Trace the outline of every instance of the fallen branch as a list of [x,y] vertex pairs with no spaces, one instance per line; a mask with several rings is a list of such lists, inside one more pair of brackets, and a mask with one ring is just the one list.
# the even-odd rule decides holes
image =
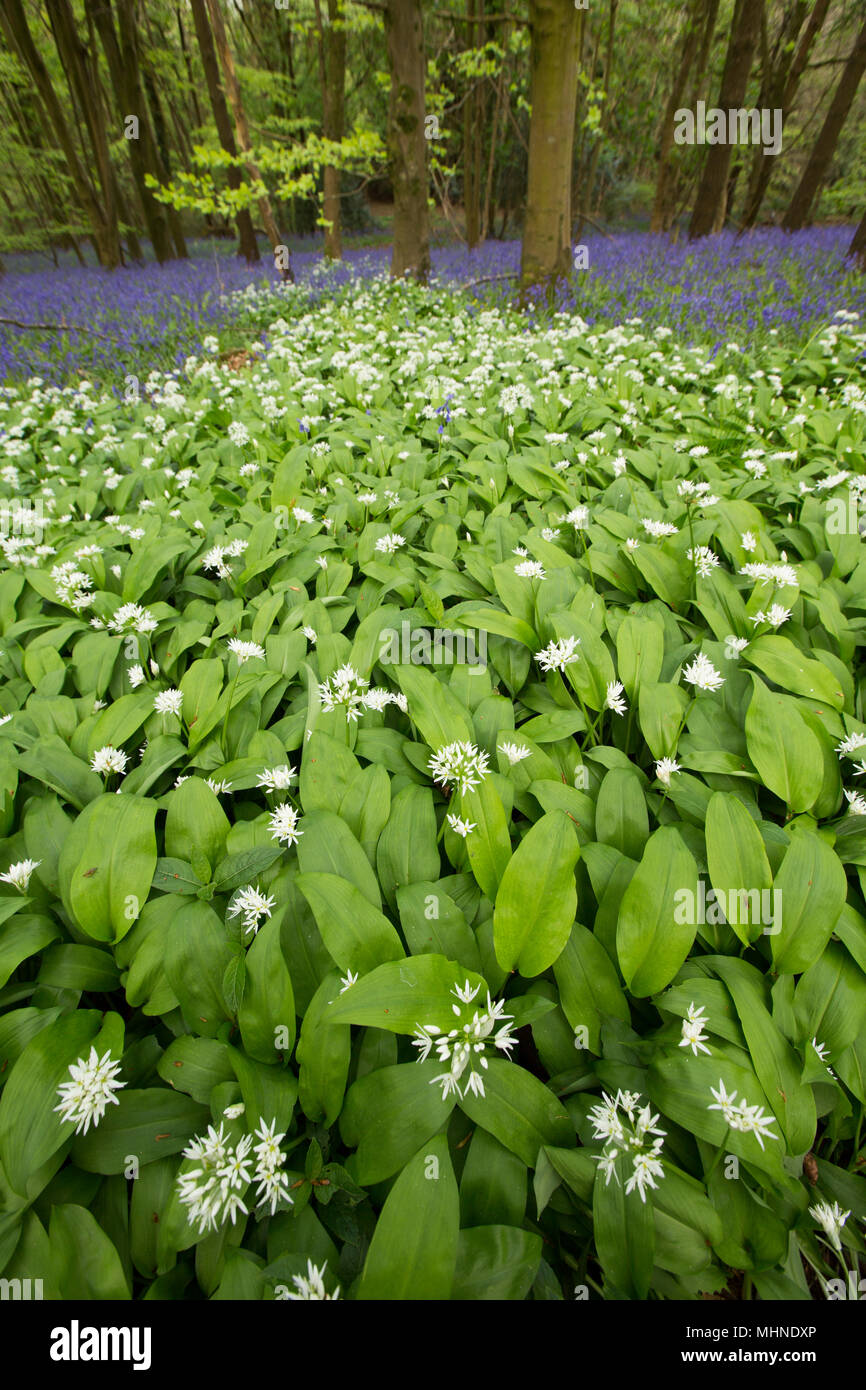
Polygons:
[[463,284],[459,288],[461,291],[470,288],[488,283],[510,279],[519,278],[519,271],[486,276],[473,281],[469,281]]
[[37,330],[60,331],[64,332],[75,331],[86,333],[97,337],[118,340],[118,335],[104,332],[81,325],[73,325],[65,323],[28,323],[11,318],[0,316],[0,325],[8,325],[27,330]]

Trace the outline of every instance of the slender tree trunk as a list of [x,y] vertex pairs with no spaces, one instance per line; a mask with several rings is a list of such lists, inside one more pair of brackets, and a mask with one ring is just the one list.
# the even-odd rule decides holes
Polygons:
[[854,48],[845,65],[820,132],[800,181],[794,193],[782,223],[784,230],[793,231],[802,228],[808,219],[833,157],[840,134],[866,67],[866,19],[856,39]]
[[[717,107],[726,112],[742,106],[760,33],[763,0],[737,0],[721,83]],[[732,150],[730,143],[709,146],[689,228],[689,238],[693,240],[720,230],[724,222],[726,189]]]
[[[346,45],[345,20],[341,0],[328,0],[328,27],[323,26],[320,0],[315,0],[320,76],[323,95],[323,137],[336,143],[342,141],[344,133]],[[326,224],[324,255],[330,259],[340,259],[342,254],[340,182],[340,171],[337,166],[328,164],[323,169],[323,218]]]
[[31,35],[21,0],[4,0],[0,10],[0,21],[11,45],[28,71],[45,109],[56,141],[63,153],[77,196],[92,229],[93,242],[100,264],[108,266],[119,263],[119,245],[107,222],[105,212],[83,166],[74,141],[68,116],[56,94],[50,76]]
[[[228,41],[218,0],[206,0],[215,45],[222,69],[227,94],[234,118],[236,142],[239,150],[243,156],[250,179],[264,188],[264,181],[253,157],[248,125],[234,64],[234,60]],[[295,281],[287,248],[282,240],[267,193],[263,191],[257,201],[264,228],[273,249],[276,263],[284,280]],[[282,263],[283,255],[286,263]]]
[[122,124],[130,115],[138,119],[138,135],[127,139],[128,156],[147,230],[157,261],[161,264],[171,258],[172,251],[165,208],[155,198],[145,181],[147,173],[158,178],[158,166],[151,127],[142,87],[135,49],[127,43],[122,46],[115,27],[110,0],[86,0],[86,9],[97,30],[106,60],[114,93],[117,112]]
[[[609,0],[608,22],[605,53],[605,63],[603,80],[604,96],[604,104],[600,127],[594,139],[587,172],[581,188],[581,207],[590,210],[592,203],[592,196],[601,149],[609,126],[612,113],[612,106],[610,89],[613,57],[615,23],[618,0]],[[575,237],[579,239],[584,223],[582,214]]]
[[554,282],[572,271],[571,233],[572,229],[571,184],[577,81],[577,11],[559,0],[530,0],[531,52],[531,108],[527,200],[521,259],[521,283],[524,293],[531,285]]
[[[469,79],[470,85],[464,101],[463,160],[463,195],[465,230],[467,245],[470,249],[478,245],[481,237],[481,142],[483,119],[483,98],[480,86],[480,79],[472,74]],[[482,11],[482,0],[466,0],[467,26],[467,47],[472,50],[479,48],[483,42],[481,19]]]
[[[697,57],[684,106],[690,109],[695,108],[698,100],[708,98],[707,73],[712,44],[716,29],[720,0],[705,0],[703,20]],[[686,163],[680,159],[675,165],[673,181],[669,189],[664,215],[664,231],[669,232],[675,220],[690,200],[690,187],[695,181]]]
[[[827,15],[831,0],[817,0],[808,19],[800,41],[795,50],[794,46],[804,22],[808,7],[807,0],[796,0],[785,17],[776,44],[770,71],[762,87],[758,108],[781,109],[783,132],[786,119],[792,107],[810,51]],[[750,229],[756,222],[777,162],[776,156],[766,154],[759,146],[755,151],[742,222],[742,230]]]
[[421,5],[420,0],[386,0],[385,25],[391,81],[388,127],[388,146],[391,179],[394,191],[394,213],[391,276],[396,279],[408,274],[421,283],[426,283],[430,267],[427,155],[425,132],[425,53]]
[[[238,152],[231,120],[220,80],[219,67],[207,14],[205,0],[190,0],[195,29],[212,111],[221,147],[232,157],[236,157]],[[238,210],[236,218],[239,240],[239,252],[250,265],[261,259],[249,208]],[[241,172],[236,166],[230,166],[227,172],[227,179],[230,189],[234,190],[240,187],[242,181]]]
[[201,128],[203,124],[202,114],[197,94],[189,48],[183,23],[180,5],[176,3],[175,8],[179,40],[189,85],[190,95],[197,127]]
[[[167,132],[155,75],[149,63],[146,49],[139,48],[138,33],[132,11],[133,0],[119,0],[121,20],[129,46],[134,47],[138,57],[147,104],[153,119],[154,149],[158,181],[164,185],[171,181],[171,165]],[[167,210],[168,223],[177,256],[182,258],[188,255],[179,212],[169,204]]]
[[853,257],[860,270],[866,272],[866,212],[864,212],[848,251],[848,256]]
[[684,28],[676,70],[660,124],[658,170],[653,208],[651,216],[650,231],[655,234],[666,230],[672,191],[673,169],[670,157],[674,141],[676,111],[680,109],[689,74],[696,56],[701,30],[702,0],[692,0],[692,6]]
[[95,58],[81,40],[69,0],[45,0],[49,20],[57,48],[73,97],[82,113],[100,183],[104,213],[104,264],[110,269],[122,263],[114,173],[111,163]]

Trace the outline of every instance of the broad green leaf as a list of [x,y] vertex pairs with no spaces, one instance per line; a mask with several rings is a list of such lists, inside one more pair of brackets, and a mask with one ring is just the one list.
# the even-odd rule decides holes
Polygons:
[[357,1296],[362,1300],[417,1301],[450,1298],[456,1263],[459,1232],[459,1204],[457,1187],[445,1138],[440,1136],[430,1140],[409,1162],[396,1180],[381,1211],[366,1258]]
[[616,932],[616,952],[627,987],[637,998],[656,993],[670,983],[689,953],[696,934],[696,915],[697,865],[674,826],[663,826],[650,836],[640,863],[622,897]]
[[516,966],[525,977],[540,974],[556,960],[567,940],[574,920],[577,902],[574,869],[580,853],[579,843],[569,819],[563,812],[553,811],[544,815],[529,829],[506,867],[496,898],[494,918],[494,942],[497,960],[502,968],[509,970]]

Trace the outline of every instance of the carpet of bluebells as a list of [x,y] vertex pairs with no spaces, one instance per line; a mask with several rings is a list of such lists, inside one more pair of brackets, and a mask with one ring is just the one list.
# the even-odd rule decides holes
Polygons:
[[[41,374],[0,395],[0,1275],[41,1279],[45,1299],[825,1299],[855,1298],[864,1269],[866,1060],[866,813],[866,565],[860,532],[866,485],[866,338],[842,273],[840,242],[822,232],[798,242],[798,263],[769,236],[777,278],[746,298],[756,268],[749,247],[632,259],[629,243],[597,247],[600,287],[584,321],[579,296],[539,322],[448,288],[467,268],[444,254],[431,290],[333,271],[278,293],[257,282],[220,306],[200,265],[126,273],[111,284],[91,270],[44,277],[34,305],[10,273],[0,292],[21,318],[64,313],[123,332],[135,383],[51,385],[75,362],[127,366],[83,355],[80,342],[4,349],[5,370]],[[167,375],[142,366],[145,350],[173,355],[183,340],[184,361]],[[513,250],[474,257],[472,270],[494,275]],[[163,320],[166,285],[187,298],[174,325]],[[221,263],[226,292],[247,274]]]
[[[791,236],[778,231],[759,231],[739,240],[732,234],[672,246],[667,239],[638,233],[606,237],[593,232],[585,238],[589,269],[576,271],[570,286],[561,288],[556,307],[582,317],[591,326],[610,327],[638,317],[646,327],[668,326],[684,344],[704,344],[716,351],[731,339],[744,344],[769,339],[791,344],[804,342],[842,309],[866,315],[866,281],[846,259],[852,228],[815,228]],[[238,291],[276,286],[278,276],[264,247],[262,264],[251,268],[232,254],[232,243],[193,243],[191,260],[107,272],[69,263],[55,269],[32,255],[7,257],[9,271],[0,281],[0,316],[26,323],[71,325],[39,331],[0,324],[0,382],[36,375],[55,385],[90,377],[105,383],[179,368],[190,353],[200,354],[204,337],[216,332],[228,348],[236,345],[247,325],[246,300],[237,298]],[[465,287],[472,304],[506,306],[513,299],[520,254],[519,242],[490,242],[471,253],[453,244],[433,249],[433,285],[438,291]],[[292,260],[300,285],[323,299],[350,283],[366,283],[386,277],[390,252],[388,247],[349,250],[343,263],[328,267],[322,260],[320,243],[299,241]]]

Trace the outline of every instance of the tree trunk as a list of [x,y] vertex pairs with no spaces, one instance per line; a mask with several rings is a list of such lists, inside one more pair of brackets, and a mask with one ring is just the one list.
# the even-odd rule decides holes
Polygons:
[[[119,0],[122,30],[130,47],[134,49],[138,57],[147,104],[153,119],[154,149],[158,181],[165,186],[171,179],[171,165],[167,132],[155,75],[150,65],[146,47],[143,51],[139,46],[139,32],[132,10],[134,0]],[[169,204],[167,208],[168,223],[177,256],[183,258],[188,257],[179,211]]]
[[102,192],[103,216],[103,263],[108,268],[114,268],[121,263],[121,253],[114,173],[112,169],[95,59],[80,38],[69,0],[45,0],[49,20],[59,56],[68,80],[71,94],[83,115]]
[[[205,0],[190,0],[195,30],[206,81],[210,103],[221,147],[233,158],[238,154],[231,120],[220,80],[219,67],[207,14]],[[248,264],[256,263],[261,259],[250,212],[247,208],[238,211],[236,218],[239,240],[239,254],[243,255]],[[240,187],[242,181],[240,170],[232,165],[227,172],[227,179],[230,189],[234,190]]]
[[151,241],[157,261],[161,264],[171,258],[172,250],[165,207],[156,200],[145,180],[146,173],[158,178],[153,135],[141,85],[136,52],[127,42],[122,46],[115,27],[110,0],[86,0],[86,10],[98,33],[105,56],[114,93],[117,112],[122,123],[130,115],[138,118],[138,136],[126,141],[132,173],[141,204],[148,235]]
[[[320,0],[314,0],[318,34],[320,76],[323,95],[323,137],[336,143],[342,141],[344,132],[346,45],[345,17],[341,0],[328,0],[329,23],[326,32],[322,21]],[[340,183],[340,169],[334,165],[325,165],[323,172],[323,219],[326,225],[324,255],[330,259],[342,259]]]
[[30,76],[46,111],[57,143],[63,153],[77,197],[91,227],[94,244],[100,263],[106,266],[119,263],[119,244],[116,237],[112,238],[104,211],[82,163],[75,145],[68,117],[54,89],[50,76],[31,35],[21,0],[4,0],[0,10],[0,21],[12,48],[16,51]]
[[[605,63],[603,80],[604,98],[603,112],[599,129],[594,139],[587,172],[581,188],[581,207],[589,211],[592,205],[592,196],[602,144],[609,127],[612,109],[610,86],[613,58],[614,36],[615,23],[618,0],[609,0],[608,24],[606,42]],[[582,214],[575,236],[578,241],[582,231],[585,219]]]
[[866,67],[866,20],[856,39],[854,48],[845,65],[828,111],[806,167],[792,198],[782,223],[783,228],[788,231],[800,230],[807,221],[834,154],[838,139]]
[[[227,94],[234,118],[236,144],[243,157],[251,182],[260,184],[264,191],[264,181],[253,157],[248,125],[235,69],[233,56],[229,45],[218,0],[205,0],[212,28],[214,42],[222,69]],[[281,238],[267,193],[263,191],[257,202],[264,228],[272,247],[281,278],[293,282],[294,276],[288,251]]]
[[[737,0],[721,83],[717,107],[725,112],[742,106],[760,33],[763,0]],[[693,240],[721,230],[726,212],[725,197],[732,150],[731,143],[709,146],[689,228],[689,239]]]
[[[465,230],[467,245],[470,249],[478,245],[481,238],[481,217],[482,129],[484,117],[484,103],[479,78],[470,74],[470,85],[464,100],[463,161],[463,195]],[[467,48],[478,49],[483,42],[481,19],[482,9],[482,0],[467,0]]]
[[393,247],[390,272],[393,279],[409,274],[421,283],[426,283],[430,267],[427,154],[425,126],[425,84],[426,68],[421,5],[420,0],[386,0],[385,25],[391,81],[388,123],[388,142],[390,173],[394,191]]
[[864,212],[848,251],[848,256],[854,258],[860,270],[866,272],[866,212]]
[[670,155],[674,143],[675,113],[680,109],[687,82],[697,52],[701,29],[702,0],[692,0],[692,8],[685,25],[676,70],[660,124],[658,169],[655,194],[650,226],[651,233],[657,233],[667,230],[672,191],[673,171]]
[[526,213],[521,254],[521,285],[524,293],[530,286],[541,283],[553,284],[558,278],[568,276],[572,269],[571,233],[572,229],[571,185],[577,80],[577,15],[574,7],[557,0],[530,0],[531,54],[531,110]]
[[[807,0],[795,0],[783,21],[775,47],[769,74],[765,77],[758,102],[759,108],[781,109],[783,132],[787,115],[791,109],[810,50],[821,28],[830,5],[830,0],[817,0],[795,52],[794,46],[804,22],[808,7]],[[756,222],[777,162],[776,156],[766,154],[759,146],[755,152],[742,222],[742,230],[750,229]]]

